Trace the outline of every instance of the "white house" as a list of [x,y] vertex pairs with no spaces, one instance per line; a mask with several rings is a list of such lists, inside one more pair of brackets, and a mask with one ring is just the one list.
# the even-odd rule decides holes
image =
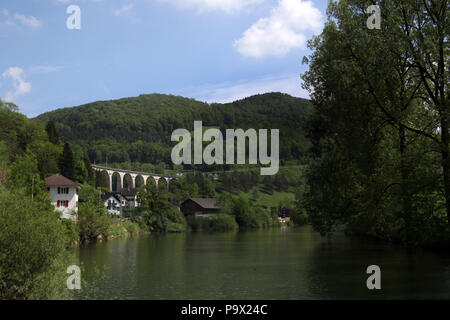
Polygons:
[[109,214],[114,215],[119,215],[121,214],[121,210],[122,204],[121,206],[121,201],[116,195],[112,194],[106,194],[102,196],[102,199],[104,203],[104,205],[107,209]]
[[50,195],[51,202],[54,206],[56,211],[60,212],[61,218],[66,219],[77,220],[78,202],[78,191],[81,187],[76,183],[65,177],[59,174],[56,174],[45,179],[45,186]]

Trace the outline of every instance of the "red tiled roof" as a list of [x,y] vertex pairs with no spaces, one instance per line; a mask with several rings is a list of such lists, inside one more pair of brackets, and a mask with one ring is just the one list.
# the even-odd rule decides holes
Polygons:
[[55,175],[48,177],[45,179],[45,183],[46,187],[71,187],[80,188],[80,186],[76,183],[65,177],[59,174],[55,174]]

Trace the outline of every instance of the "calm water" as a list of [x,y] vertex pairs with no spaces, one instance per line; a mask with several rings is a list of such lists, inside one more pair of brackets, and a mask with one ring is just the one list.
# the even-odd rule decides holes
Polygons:
[[[108,299],[345,299],[352,298],[401,299],[450,298],[450,255],[438,254],[418,249],[411,251],[401,247],[349,238],[341,234],[335,235],[331,241],[322,238],[308,226],[297,228],[276,228],[245,232],[216,233],[212,234],[194,233],[141,236],[129,239],[118,239],[103,243],[90,245],[79,249],[79,257],[86,270],[81,276],[90,283],[95,278],[97,282],[97,291],[89,293],[89,298]],[[366,287],[366,267],[373,264],[380,265],[382,273],[382,291],[369,291]],[[105,277],[100,280],[94,270],[99,270]]]

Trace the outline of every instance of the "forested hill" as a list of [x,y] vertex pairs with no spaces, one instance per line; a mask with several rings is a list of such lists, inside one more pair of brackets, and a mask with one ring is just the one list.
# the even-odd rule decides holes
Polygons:
[[203,126],[211,126],[223,128],[255,128],[280,129],[280,156],[282,160],[299,159],[310,146],[302,130],[302,125],[312,108],[311,103],[307,100],[280,93],[269,93],[249,97],[232,103],[220,104],[216,103],[210,104],[178,96],[157,94],[141,95],[137,97],[106,101],[99,101],[76,107],[60,109],[42,114],[36,118],[45,124],[50,120],[54,121],[60,137],[64,141],[81,146],[89,155],[91,161],[98,163],[115,163],[132,162],[149,163],[170,162],[170,151],[174,143],[169,140],[174,129],[181,128],[192,130],[194,120],[203,120]]

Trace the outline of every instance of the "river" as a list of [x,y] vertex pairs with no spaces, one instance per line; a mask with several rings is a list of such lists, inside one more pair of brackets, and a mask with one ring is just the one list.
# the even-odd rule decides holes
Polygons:
[[[412,250],[399,246],[347,237],[339,233],[329,240],[322,237],[309,226],[292,228],[277,228],[240,232],[212,233],[154,234],[93,244],[76,249],[83,268],[82,278],[91,286],[95,281],[96,290],[89,290],[87,297],[93,299],[327,299],[450,299],[450,254],[432,252],[418,248]],[[366,268],[370,265],[378,265],[381,269],[381,290],[368,290],[366,286]]]

